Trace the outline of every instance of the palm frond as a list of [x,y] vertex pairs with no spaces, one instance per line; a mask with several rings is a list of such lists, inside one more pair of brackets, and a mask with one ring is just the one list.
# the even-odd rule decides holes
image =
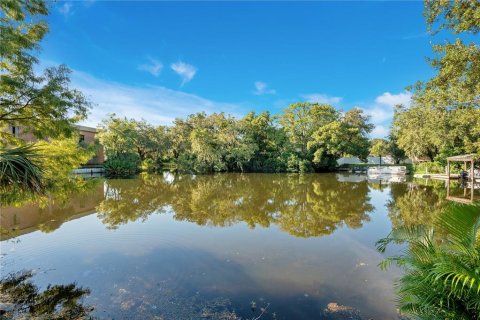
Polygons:
[[437,218],[433,227],[418,226],[414,227],[403,227],[395,229],[385,238],[377,241],[377,250],[384,252],[388,244],[406,242],[409,246],[402,254],[387,258],[379,265],[383,269],[393,263],[404,268],[406,272],[396,283],[399,308],[402,312],[419,319],[480,319],[480,247],[479,243],[480,215],[480,205],[453,205],[446,208]]
[[24,191],[29,191],[37,193],[42,193],[44,190],[44,186],[42,180],[43,172],[38,163],[39,157],[37,150],[33,145],[25,145],[23,146],[5,149],[0,149],[0,188],[3,194],[5,192],[11,192],[17,189]]

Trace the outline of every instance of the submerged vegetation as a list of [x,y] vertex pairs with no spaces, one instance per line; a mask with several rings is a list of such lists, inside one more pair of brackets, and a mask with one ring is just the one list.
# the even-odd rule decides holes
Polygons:
[[432,226],[423,225],[405,226],[394,228],[388,237],[377,242],[378,251],[384,252],[389,243],[401,243],[405,242],[409,245],[403,254],[388,258],[380,265],[385,269],[389,264],[394,263],[404,268],[406,273],[400,279],[397,284],[398,302],[402,312],[420,319],[480,319],[480,205],[466,206],[455,205],[443,210]]
[[77,319],[93,319],[89,316],[93,310],[92,307],[84,305],[81,300],[90,293],[90,290],[78,286],[74,283],[63,285],[48,285],[44,291],[40,291],[39,287],[33,283],[31,279],[35,274],[31,270],[10,275],[0,280],[0,299],[2,303],[0,319],[47,319],[54,320]]

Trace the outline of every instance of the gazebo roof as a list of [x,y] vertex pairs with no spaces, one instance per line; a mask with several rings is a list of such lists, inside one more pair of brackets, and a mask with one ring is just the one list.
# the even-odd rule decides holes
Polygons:
[[460,155],[448,157],[447,158],[448,161],[473,161],[474,159],[474,154],[467,154],[463,155]]

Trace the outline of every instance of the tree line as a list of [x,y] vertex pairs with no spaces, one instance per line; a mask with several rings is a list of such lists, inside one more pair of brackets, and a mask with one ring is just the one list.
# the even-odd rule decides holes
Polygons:
[[306,172],[330,170],[336,166],[336,159],[345,156],[355,156],[365,160],[370,152],[370,141],[368,135],[373,128],[363,110],[356,108],[343,112],[327,104],[302,102],[290,105],[282,114],[273,116],[268,112],[257,113],[252,112],[239,119],[223,113],[198,113],[190,115],[184,119],[177,118],[171,126],[154,126],[143,120],[127,119],[111,115],[103,121],[99,139],[104,148],[107,159],[106,168],[114,173],[121,174],[123,169],[135,171],[139,167],[154,169],[166,164],[171,165],[182,171],[203,173],[224,171],[287,172]]
[[[465,153],[480,154],[480,48],[467,36],[476,35],[480,29],[478,17],[479,3],[475,1],[426,1],[424,14],[431,34],[444,30],[452,32],[456,37],[455,41],[433,45],[434,57],[428,60],[437,73],[429,80],[408,87],[413,93],[412,106],[396,106],[391,131],[387,139],[367,140],[373,127],[360,108],[342,112],[329,105],[302,102],[290,105],[282,114],[274,116],[267,112],[258,114],[250,113],[241,119],[220,113],[209,114],[199,113],[175,121],[172,126],[153,126],[143,121],[119,118],[113,115],[103,122],[104,131],[100,136],[108,158],[106,169],[114,175],[126,175],[141,169],[153,169],[167,165],[189,172],[246,171],[290,172],[324,171],[334,167],[337,158],[348,155],[364,159],[370,154],[377,156],[390,154],[397,162],[405,157],[435,161],[441,169],[447,156]],[[49,13],[49,4],[42,0],[1,1],[0,29],[2,36],[0,87],[0,105],[1,185],[25,185],[38,186],[46,163],[60,162],[60,157],[51,158],[44,148],[24,148],[12,152],[12,145],[23,144],[8,131],[8,126],[19,126],[41,139],[47,138],[61,148],[54,153],[69,152],[68,166],[78,166],[93,152],[76,144],[74,124],[86,118],[92,103],[80,92],[70,87],[70,70],[64,65],[46,68],[42,73],[33,71],[39,62],[36,54],[40,42],[48,31],[48,24],[43,20]],[[11,161],[21,158],[25,161]]]

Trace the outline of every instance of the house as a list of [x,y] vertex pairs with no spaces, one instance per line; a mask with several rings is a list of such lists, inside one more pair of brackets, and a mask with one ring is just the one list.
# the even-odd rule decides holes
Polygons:
[[[88,126],[75,125],[78,131],[79,135],[79,143],[90,144],[95,143],[95,137],[98,132],[97,128],[87,127]],[[38,141],[38,139],[31,133],[27,132],[23,132],[22,127],[16,126],[9,126],[8,131],[17,138],[31,143]],[[103,146],[100,146],[97,151],[95,156],[91,159],[84,165],[88,166],[94,166],[103,164],[105,159]]]

